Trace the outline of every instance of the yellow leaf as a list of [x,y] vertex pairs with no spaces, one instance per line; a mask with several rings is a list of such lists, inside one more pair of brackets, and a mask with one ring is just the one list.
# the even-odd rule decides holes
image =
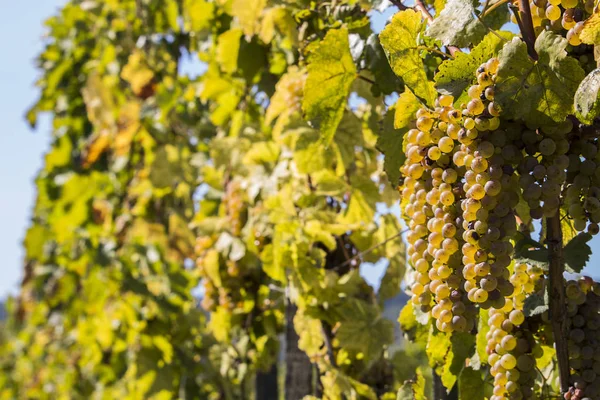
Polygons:
[[595,13],[586,20],[585,20],[583,29],[580,34],[580,40],[584,43],[592,45],[600,45],[600,14],[597,10]]
[[232,9],[233,15],[238,18],[238,20],[246,36],[253,36],[260,27],[259,23],[262,12],[266,5],[266,0],[233,0]]
[[136,95],[142,94],[144,87],[150,83],[154,76],[154,73],[146,66],[143,54],[141,51],[136,51],[130,55],[127,65],[123,69],[121,73],[121,78],[128,82],[131,86],[133,91]]
[[299,309],[294,318],[294,327],[299,336],[298,347],[307,354],[308,358],[315,359],[324,354],[324,346],[321,322],[320,320],[311,318],[307,316]]
[[186,30],[198,32],[209,27],[211,19],[214,17],[214,13],[215,5],[205,0],[185,0],[184,7],[184,18],[185,24],[184,26]]
[[306,79],[306,75],[305,71],[301,70],[296,66],[292,66],[288,70],[286,74],[280,79],[276,85],[276,90],[270,101],[269,106],[266,112],[265,120],[266,124],[270,124],[275,119],[282,115],[287,116],[300,111],[304,85]]
[[129,102],[121,108],[118,123],[118,131],[114,143],[115,154],[121,156],[129,153],[131,143],[136,133],[140,127],[139,115],[140,111],[140,104],[137,102]]

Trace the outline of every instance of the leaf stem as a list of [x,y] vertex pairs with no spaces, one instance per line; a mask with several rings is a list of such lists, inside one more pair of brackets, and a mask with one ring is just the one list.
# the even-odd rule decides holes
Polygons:
[[548,292],[550,318],[554,335],[560,382],[560,389],[563,394],[569,390],[569,384],[568,345],[567,341],[568,335],[566,303],[565,304],[564,269],[563,240],[559,210],[555,215],[546,219],[547,225],[547,241],[549,264],[549,284],[547,288]]
[[485,17],[494,10],[499,7],[513,0],[501,0],[488,7],[490,8],[484,7],[484,8],[481,14],[482,19],[483,18]]
[[417,46],[418,51],[419,50],[423,50],[435,53],[440,55],[440,56],[452,59],[454,59],[454,57],[452,54],[448,54],[439,50],[438,49],[426,46]]
[[377,85],[378,84],[374,81],[366,77],[359,74],[357,74],[357,78],[358,78],[373,85]]

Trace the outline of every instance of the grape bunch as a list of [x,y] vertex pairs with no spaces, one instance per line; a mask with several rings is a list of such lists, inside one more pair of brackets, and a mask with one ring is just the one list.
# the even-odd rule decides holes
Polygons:
[[469,331],[475,326],[476,308],[466,297],[463,286],[461,254],[460,249],[463,243],[461,217],[457,205],[465,195],[462,189],[462,172],[452,167],[452,158],[458,145],[457,136],[460,127],[456,121],[460,116],[460,112],[453,107],[453,97],[443,95],[438,98],[435,110],[421,109],[417,111],[415,127],[407,132],[406,162],[400,169],[404,179],[401,191],[403,202],[402,212],[407,218],[410,231],[407,236],[409,258],[415,270],[413,284],[411,288],[413,304],[420,306],[423,311],[431,311],[431,315],[436,319],[436,326],[442,332]]
[[567,154],[568,160],[566,192],[564,198],[565,205],[573,222],[573,227],[578,231],[587,230],[591,234],[597,234],[599,230],[600,216],[600,155],[598,151],[598,139],[594,137],[585,138],[585,132],[577,132],[572,141]]
[[515,289],[509,281],[508,265],[510,265],[513,246],[510,239],[516,232],[515,208],[519,201],[518,185],[513,166],[521,158],[521,151],[512,143],[518,136],[518,132],[511,126],[501,127],[498,108],[494,100],[495,91],[494,82],[499,60],[493,58],[479,67],[477,71],[477,83],[468,89],[468,94],[471,99],[462,111],[462,127],[458,134],[459,148],[454,157],[454,163],[465,170],[463,188],[466,197],[461,201],[463,235],[464,243],[462,247],[463,276],[465,280],[464,288],[470,301],[478,304],[485,309],[491,308],[502,309],[506,302],[505,298],[511,295]]
[[571,374],[570,381],[571,387],[564,397],[568,400],[587,400],[600,399],[600,289],[597,283],[588,278],[584,278],[578,281],[570,281],[566,282],[567,309],[569,332],[569,365]]
[[580,6],[579,0],[534,0],[530,2],[530,6],[535,33],[538,35],[545,30],[550,30],[554,32],[562,32],[566,31],[566,38],[571,46],[578,46],[582,44],[579,36],[583,28],[583,21],[593,13],[594,7],[594,0],[584,0]]
[[489,400],[499,400],[507,398],[516,400],[532,398],[536,375],[535,360],[536,340],[526,323],[523,308],[525,298],[535,293],[544,291],[544,278],[543,271],[538,267],[525,264],[516,264],[510,277],[510,281],[515,289],[513,293],[507,297],[505,305],[500,309],[491,309],[489,313],[488,325],[490,329],[486,336],[488,357],[490,372],[494,379],[493,395]]

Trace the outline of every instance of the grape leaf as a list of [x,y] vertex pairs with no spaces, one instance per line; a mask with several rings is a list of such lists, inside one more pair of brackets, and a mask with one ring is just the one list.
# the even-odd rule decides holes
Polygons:
[[447,355],[440,376],[443,384],[449,391],[454,386],[460,373],[464,368],[466,359],[473,354],[475,347],[475,337],[469,333],[460,333],[456,332],[452,334],[450,339],[451,345]]
[[214,16],[215,6],[213,3],[203,0],[185,0],[183,10],[184,26],[185,30],[198,32],[209,27],[210,21]]
[[567,40],[562,37],[545,30],[537,39],[535,47],[539,57],[539,61],[534,61],[527,55],[527,45],[518,38],[515,38],[504,46],[500,53],[500,63],[496,80],[496,100],[502,109],[503,117],[507,118],[522,119],[535,126],[544,125],[550,125],[554,122],[562,122],[573,110],[573,98],[579,84],[584,77],[584,73],[577,60],[566,55]]
[[580,34],[580,40],[584,43],[592,45],[596,45],[600,44],[600,13],[596,12],[589,17],[584,23],[584,27]]
[[456,54],[454,59],[445,60],[440,66],[438,72],[435,76],[435,86],[439,92],[453,95],[457,104],[464,103],[467,96],[466,91],[471,84],[475,83],[476,79],[475,71],[480,65],[498,54],[505,42],[498,35],[509,41],[514,35],[513,33],[500,31],[497,35],[490,33],[475,47],[468,53],[461,52]]
[[600,69],[595,69],[583,79],[575,95],[574,106],[577,118],[582,122],[591,125],[600,112]]
[[259,22],[262,12],[266,5],[267,1],[265,0],[233,0],[232,9],[233,15],[238,18],[238,20],[246,36],[252,36],[257,32],[260,26]]
[[379,37],[377,34],[373,34],[366,40],[366,47],[364,52],[366,69],[373,74],[377,83],[377,87],[385,96],[394,92],[400,92],[402,89],[403,83],[395,74],[392,70],[387,60],[384,49],[381,45]]
[[426,343],[429,333],[427,325],[419,322],[412,301],[408,301],[401,311],[398,319],[402,332],[408,337],[410,341],[417,343]]
[[523,311],[526,317],[529,317],[541,314],[549,309],[549,299],[546,290],[543,294],[539,293],[535,293],[527,297],[524,302]]
[[483,24],[477,16],[480,12],[476,8],[480,2],[476,0],[448,0],[444,8],[427,29],[426,34],[439,40],[446,46],[453,45],[460,47],[468,47],[481,41],[488,31],[488,28],[495,30],[499,29],[509,20],[509,14],[507,4],[503,5],[495,9],[483,18]]
[[426,399],[425,392],[425,379],[422,372],[421,367],[417,367],[414,378],[405,382],[399,390],[397,396],[397,400],[422,400]]
[[538,266],[546,271],[548,270],[548,250],[540,243],[522,234],[518,233],[515,242],[515,253],[514,257],[515,263],[526,263]]
[[436,93],[431,82],[428,80],[421,56],[418,41],[419,36],[424,26],[422,19],[421,14],[412,10],[407,10],[396,13],[392,20],[381,33],[379,37],[393,71],[402,79],[405,85],[411,89],[413,93],[425,103],[432,106],[436,97]]
[[407,126],[411,121],[416,119],[415,115],[421,106],[421,104],[414,94],[408,88],[402,93],[401,93],[397,101],[390,109],[394,109],[394,129],[401,129]]
[[322,328],[321,321],[310,317],[300,310],[295,315],[293,321],[295,329],[299,336],[298,347],[307,354],[308,357],[316,357],[323,354],[325,350],[323,345],[324,343],[322,333]]
[[304,90],[303,109],[307,117],[321,132],[321,141],[328,145],[331,141],[342,118],[350,88],[356,76],[356,68],[350,52],[347,28],[330,30],[322,41],[314,47],[308,59],[308,74]]
[[437,369],[442,367],[445,361],[445,359],[451,347],[451,335],[439,331],[432,325],[430,328],[426,351],[431,366]]
[[488,310],[480,309],[479,312],[479,319],[477,332],[476,337],[476,355],[479,357],[480,363],[487,363],[488,359],[487,346],[488,340],[486,336],[490,329],[488,322],[489,316]]
[[378,136],[376,146],[379,151],[384,154],[384,169],[392,186],[398,185],[400,177],[400,173],[399,168],[403,165],[406,158],[403,148],[404,136],[408,130],[407,128],[397,129],[394,128],[394,115],[391,107],[384,117],[381,129]]
[[383,350],[383,346],[392,343],[394,339],[394,330],[392,322],[382,317],[374,306],[358,300],[345,301],[340,311],[343,317],[347,317],[341,323],[336,333],[336,337],[342,347],[362,352],[367,360],[375,360]]
[[215,59],[220,66],[222,71],[232,74],[238,69],[238,59],[240,47],[240,42],[243,33],[241,29],[232,29],[225,32],[219,36]]
[[482,378],[481,371],[474,369],[470,367],[465,367],[460,374],[458,387],[460,399],[483,399],[485,398],[484,394],[485,384]]
[[569,241],[564,248],[564,257],[567,271],[578,273],[584,268],[590,257],[592,251],[588,243],[593,238],[590,234],[584,232],[580,233]]

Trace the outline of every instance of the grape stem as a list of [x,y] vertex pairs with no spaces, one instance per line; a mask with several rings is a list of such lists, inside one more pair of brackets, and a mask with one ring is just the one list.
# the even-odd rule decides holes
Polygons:
[[563,394],[569,390],[569,365],[568,344],[567,340],[568,336],[567,315],[565,299],[564,273],[563,238],[560,217],[560,213],[558,210],[553,217],[547,217],[547,236],[546,240],[548,248],[549,258],[549,282],[548,289],[550,319],[555,340],[555,346],[559,371],[560,385],[560,389]]
[[537,53],[535,49],[535,45],[536,37],[533,25],[531,10],[528,0],[518,0],[518,10],[517,19],[518,23],[523,39],[527,46],[529,56],[534,60],[537,61],[538,57]]

